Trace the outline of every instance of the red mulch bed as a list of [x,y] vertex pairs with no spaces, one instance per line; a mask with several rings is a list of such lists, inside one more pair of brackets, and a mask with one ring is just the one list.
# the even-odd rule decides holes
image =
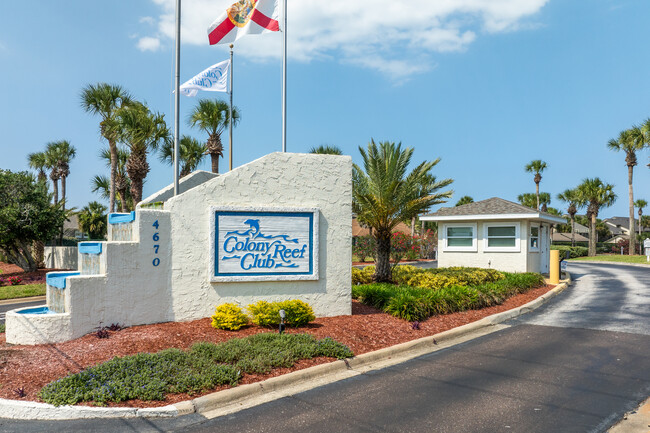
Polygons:
[[[5,334],[0,334],[0,398],[18,399],[16,390],[23,387],[26,395],[22,400],[38,400],[37,395],[40,389],[49,382],[113,358],[143,352],[155,352],[172,347],[184,349],[199,341],[222,342],[235,337],[241,337],[262,332],[275,332],[269,329],[252,326],[236,331],[215,330],[210,325],[211,320],[207,318],[188,322],[174,322],[137,326],[110,333],[110,338],[100,339],[93,333],[75,340],[58,344],[31,346],[13,346],[5,343]],[[286,330],[291,333],[309,333],[318,338],[330,337],[348,346],[357,355],[434,334],[475,321],[490,315],[520,306],[542,295],[554,287],[547,285],[513,297],[498,306],[432,317],[420,323],[420,330],[414,330],[410,323],[354,301],[352,303],[352,315],[317,319],[308,326]],[[329,357],[299,361],[294,367],[277,369],[266,375],[245,375],[240,383],[245,384],[259,381],[293,371],[332,361]],[[185,394],[167,395],[164,401],[142,401],[134,400],[109,406],[147,407],[166,405],[196,397]],[[203,395],[226,387],[221,387],[199,394]]]
[[47,269],[43,268],[33,272],[25,272],[23,269],[16,265],[0,262],[0,278],[6,279],[10,277],[20,277],[22,280],[21,285],[28,284],[36,284],[45,283],[47,272],[57,271],[61,271],[64,269]]

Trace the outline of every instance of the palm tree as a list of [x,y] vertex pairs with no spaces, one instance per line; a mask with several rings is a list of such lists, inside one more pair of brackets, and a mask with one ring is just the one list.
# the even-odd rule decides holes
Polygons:
[[84,232],[88,234],[89,239],[103,239],[106,234],[107,228],[107,220],[106,215],[107,207],[95,201],[93,201],[83,208],[78,214],[80,228]]
[[645,135],[641,127],[634,126],[631,129],[620,132],[618,139],[612,139],[606,144],[609,149],[617,152],[623,150],[626,154],[625,160],[628,170],[628,186],[629,208],[629,227],[630,231],[629,248],[629,254],[634,256],[635,252],[634,221],[633,173],[633,169],[637,164],[637,159],[636,152],[643,149],[646,145]]
[[542,178],[541,173],[543,171],[547,168],[547,164],[541,160],[534,160],[525,166],[525,171],[531,173],[535,173],[534,180],[536,187],[537,205],[534,209],[539,210],[540,208],[540,203],[539,184]]
[[571,223],[571,245],[575,247],[575,216],[578,210],[579,206],[579,198],[578,193],[576,189],[566,189],[565,191],[557,195],[557,198],[562,201],[568,203],[567,213],[569,214]]
[[51,142],[46,145],[45,157],[46,161],[46,168],[50,170],[49,177],[52,182],[53,186],[53,204],[59,204],[59,186],[58,182],[60,178],[59,166],[58,163],[60,158],[59,154],[60,150],[56,142]]
[[[518,195],[517,200],[524,206],[529,207],[536,210],[540,209],[542,212],[546,212],[548,206],[551,202],[551,197],[549,193],[545,192],[537,193],[538,194],[525,193]],[[539,205],[541,202],[541,210]]]
[[47,157],[45,152],[37,152],[28,154],[28,161],[30,168],[31,168],[37,171],[37,178],[39,182],[45,183],[47,180],[47,175],[45,171],[47,167]]
[[599,210],[603,207],[609,207],[614,203],[617,197],[613,190],[614,186],[610,184],[605,184],[597,177],[595,178],[587,178],[577,187],[578,199],[579,205],[587,205],[587,216],[590,220],[589,241],[589,249],[588,256],[596,256],[596,222]]
[[[206,153],[211,155],[212,173],[219,173],[219,158],[223,156],[223,145],[221,139],[221,134],[230,123],[229,104],[224,101],[216,100],[201,99],[190,115],[189,120],[189,126],[196,127],[208,133],[209,137],[206,143]],[[233,126],[237,125],[240,119],[240,115],[237,107],[232,107],[232,116]]]
[[391,280],[390,256],[392,230],[399,223],[407,220],[433,205],[446,202],[454,191],[436,192],[454,182],[450,179],[437,182],[430,172],[440,159],[430,162],[423,162],[407,174],[407,168],[411,160],[413,152],[412,148],[401,149],[401,144],[389,142],[381,142],[377,145],[372,139],[366,150],[359,146],[363,161],[363,169],[357,165],[353,164],[353,210],[359,222],[373,228],[373,235],[377,241],[376,268],[373,279],[378,282],[386,282]]
[[[179,142],[179,158],[181,165],[180,176],[181,178],[196,170],[206,153],[207,147],[194,138],[184,135]],[[169,141],[161,146],[159,160],[173,165],[173,142]]]
[[[641,219],[642,221],[643,213],[643,208],[647,206],[648,204],[646,200],[642,199],[637,199],[634,204],[634,206],[638,208],[639,221],[638,222],[638,232],[639,236],[641,236],[642,228]],[[639,249],[641,254],[643,253],[642,248],[640,243],[640,247]],[[633,230],[631,230],[631,235],[633,232]]]
[[164,115],[157,113],[152,113],[145,104],[133,102],[129,105],[120,109],[116,116],[115,126],[117,130],[116,135],[118,141],[128,147],[130,153],[126,165],[126,170],[131,183],[130,188],[134,206],[142,200],[142,195],[144,179],[150,170],[147,160],[147,151],[156,149],[163,143],[170,140],[171,135],[164,120]]
[[339,155],[343,155],[343,151],[338,147],[333,145],[321,145],[317,147],[312,147],[309,152],[309,153],[314,154],[322,154]]
[[[47,167],[47,157],[45,152],[37,152],[28,154],[28,161],[30,168],[31,168],[37,171],[37,177],[39,183],[46,184],[47,182],[47,175],[45,171]],[[34,251],[34,257],[37,269],[45,267],[44,258],[44,247],[45,245],[43,241],[34,241],[33,245]]]
[[[133,209],[133,205],[130,190],[130,181],[126,172],[126,165],[130,154],[128,150],[121,147],[117,147],[118,159],[115,181],[116,202],[119,207],[121,212],[127,212]],[[101,197],[109,198],[110,182],[105,176],[96,176],[93,179],[93,192],[104,190]],[[99,157],[106,161],[108,167],[111,167],[111,156],[109,148],[105,148],[100,151]]]
[[459,206],[467,204],[475,202],[474,201],[474,199],[470,196],[466,196],[468,195],[461,197],[455,205],[456,207]]
[[118,160],[117,141],[117,131],[113,124],[115,121],[116,112],[121,108],[129,105],[133,101],[130,95],[122,86],[103,83],[99,83],[95,85],[90,84],[83,88],[81,94],[81,104],[85,111],[101,115],[100,129],[100,133],[108,141],[111,158],[110,190],[109,195],[109,204],[110,212],[115,212],[115,186]]
[[66,187],[66,180],[70,173],[69,164],[76,155],[76,150],[67,140],[63,140],[54,143],[57,147],[58,160],[57,161],[57,168],[59,176],[61,180],[61,198],[63,211],[65,211]]

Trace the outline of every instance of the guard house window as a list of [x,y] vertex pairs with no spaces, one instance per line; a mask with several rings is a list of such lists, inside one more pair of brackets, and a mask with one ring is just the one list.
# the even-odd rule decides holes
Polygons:
[[539,227],[537,226],[531,226],[530,229],[530,238],[529,236],[530,242],[530,251],[539,251]]
[[485,225],[485,251],[499,251],[504,252],[513,251],[520,251],[519,232],[519,223],[494,223]]
[[477,251],[476,238],[476,224],[449,224],[445,226],[443,233],[445,240],[444,246],[446,251]]

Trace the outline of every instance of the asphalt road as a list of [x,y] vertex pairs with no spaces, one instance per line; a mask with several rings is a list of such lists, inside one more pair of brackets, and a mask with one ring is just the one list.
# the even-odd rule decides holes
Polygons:
[[539,310],[510,322],[508,328],[395,366],[361,375],[229,415],[209,420],[193,415],[170,420],[110,420],[47,422],[0,421],[0,431],[102,431],[277,432],[603,432],[650,395],[650,269],[623,266],[569,263],[575,284]]
[[14,303],[8,304],[0,305],[0,323],[5,323],[5,316],[6,312],[14,309],[26,307],[37,306],[44,306],[46,303],[45,299],[40,301],[30,302],[22,302],[18,301]]

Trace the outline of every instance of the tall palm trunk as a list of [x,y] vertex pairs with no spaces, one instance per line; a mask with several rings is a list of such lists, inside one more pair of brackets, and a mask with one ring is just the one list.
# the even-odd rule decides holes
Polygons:
[[575,247],[575,222],[574,215],[571,215],[571,243],[572,247]]
[[376,254],[375,273],[373,276],[373,280],[377,282],[391,282],[390,254],[391,242],[391,233],[382,231],[382,232],[377,231],[376,236],[377,245]]
[[111,213],[115,211],[115,198],[117,170],[118,160],[118,151],[117,146],[114,140],[108,140],[109,144],[110,157],[111,167],[110,179],[109,198],[109,208]]
[[597,216],[595,212],[591,213],[590,223],[589,244],[588,255],[591,257],[596,256],[596,245],[597,241],[596,232],[596,220]]
[[43,241],[34,241],[33,245],[34,253],[34,258],[36,265],[37,268],[43,268],[45,267],[44,258],[44,247],[45,245]]
[[146,149],[132,149],[126,167],[128,175],[131,181],[131,194],[133,201],[133,205],[136,206],[142,199],[143,181],[150,170],[149,165],[146,159]]
[[58,179],[56,178],[52,178],[51,176],[51,178],[53,185],[53,204],[57,205],[59,201],[58,186]]
[[211,169],[213,173],[219,173],[219,155],[215,154],[211,154]]
[[[61,179],[61,186],[62,204],[62,208],[65,213],[65,209],[66,187],[66,176],[62,174]],[[61,227],[60,234],[60,245],[63,245],[64,229],[65,219]]]
[[629,197],[629,250],[628,254],[633,256],[636,252],[634,230],[634,210],[633,187],[633,166],[628,164],[628,181],[629,189],[628,193]]

